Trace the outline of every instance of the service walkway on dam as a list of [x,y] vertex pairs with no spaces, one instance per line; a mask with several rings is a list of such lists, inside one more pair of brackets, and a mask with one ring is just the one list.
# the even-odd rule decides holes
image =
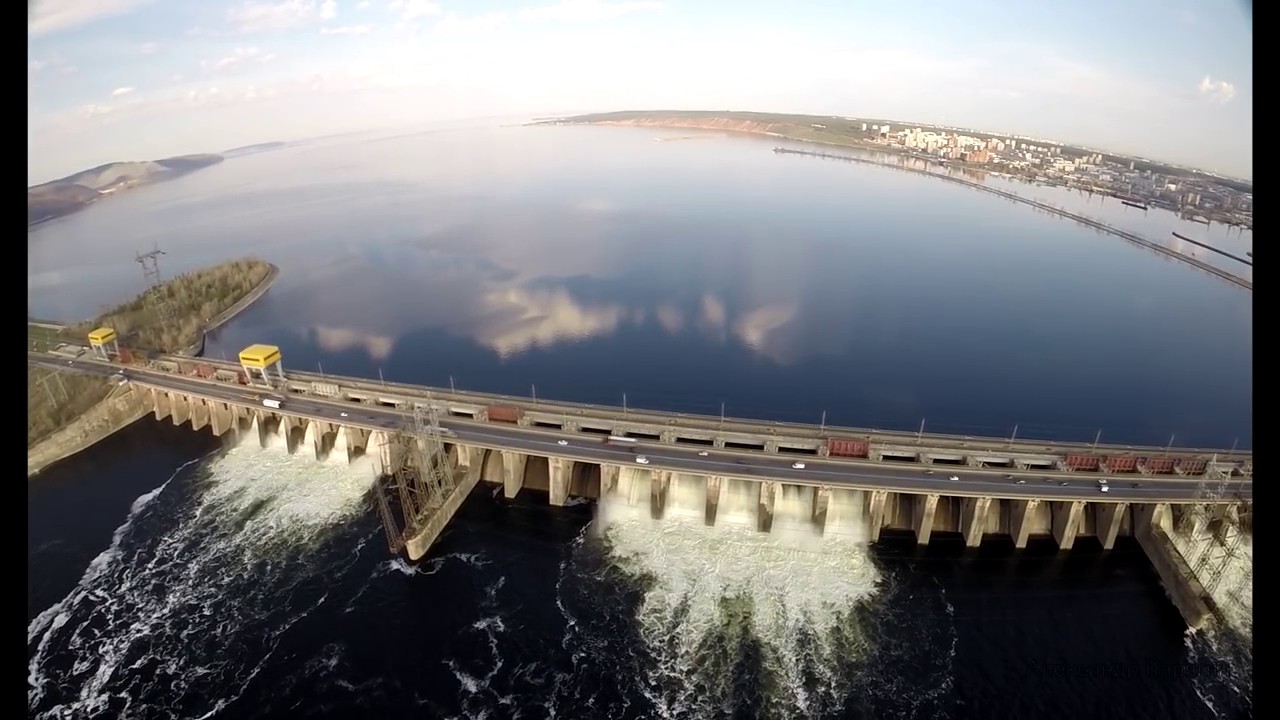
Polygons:
[[1172,539],[1178,528],[1236,538],[1252,523],[1252,453],[914,434],[694,416],[523,399],[284,371],[275,346],[254,346],[241,355],[243,364],[167,357],[138,360],[117,348],[107,354],[101,341],[92,353],[74,346],[28,355],[30,364],[127,380],[132,402],[162,418],[219,436],[282,437],[289,452],[370,457],[376,472],[398,488],[398,521],[380,481],[374,495],[391,547],[416,560],[425,555],[463,501],[480,482],[496,483],[510,499],[525,489],[546,492],[551,505],[565,505],[571,496],[649,506],[651,518],[662,519],[670,506],[699,513],[712,526],[725,513],[772,533],[775,516],[825,532],[829,516],[863,523],[871,542],[884,530],[908,531],[923,545],[936,533],[959,533],[972,548],[989,536],[1008,536],[1019,549],[1033,536],[1050,536],[1064,551],[1086,536],[1110,550],[1119,536],[1137,537],[1188,624],[1197,628],[1214,615],[1211,593],[1179,554]]

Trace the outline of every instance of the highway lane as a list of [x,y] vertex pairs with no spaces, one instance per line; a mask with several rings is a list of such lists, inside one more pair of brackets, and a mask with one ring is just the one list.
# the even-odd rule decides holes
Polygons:
[[[319,375],[294,370],[289,373],[290,380],[301,382],[328,382],[369,395],[387,395],[421,399],[431,394],[436,400],[476,405],[499,404],[518,404],[532,412],[573,417],[582,420],[610,420],[641,425],[667,426],[674,422],[687,431],[694,431],[780,437],[813,442],[831,434],[858,437],[871,434],[874,442],[895,445],[914,446],[923,445],[934,450],[987,451],[999,455],[1015,452],[1033,455],[1072,453],[1129,454],[1148,451],[1180,457],[1205,456],[1216,453],[1223,459],[1247,460],[1252,453],[1221,450],[1185,448],[1145,448],[1128,445],[997,438],[925,433],[922,438],[918,433],[859,428],[850,428],[736,418],[723,419],[698,414],[664,413],[641,409],[632,409],[544,400],[536,402],[537,408],[528,408],[531,399],[486,393],[452,391],[394,382],[379,382],[361,378]],[[184,358],[167,358],[172,362],[201,362],[220,369],[239,371],[239,365],[228,360]],[[151,369],[151,373],[170,374]]]
[[[455,435],[451,440],[483,447],[520,451],[543,456],[557,455],[567,459],[687,473],[861,489],[885,489],[908,492],[1021,499],[1152,502],[1157,501],[1187,502],[1196,500],[1197,479],[1174,477],[1109,476],[1110,492],[1101,493],[1096,475],[1077,476],[1057,472],[1040,475],[958,467],[908,465],[903,467],[790,455],[767,455],[649,442],[621,445],[607,444],[579,433],[443,418],[440,425]],[[410,423],[408,415],[396,409],[290,395],[285,401],[285,411],[338,424],[345,424],[392,432]],[[263,390],[179,376],[140,373],[132,375],[133,383],[256,407]],[[112,375],[120,368],[91,361],[73,362],[36,360],[37,364],[102,375]],[[1251,480],[1231,479],[1227,496],[1252,500]],[[648,466],[636,462],[637,454],[649,458]],[[804,470],[790,467],[797,460],[806,463]]]

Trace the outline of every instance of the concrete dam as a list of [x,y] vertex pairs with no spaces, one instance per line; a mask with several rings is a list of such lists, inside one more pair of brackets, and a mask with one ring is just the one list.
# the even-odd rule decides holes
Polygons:
[[381,479],[373,496],[391,550],[421,559],[477,484],[491,483],[511,499],[523,491],[546,492],[549,504],[563,506],[575,498],[646,508],[651,519],[696,515],[707,525],[728,522],[753,526],[758,532],[857,533],[874,543],[885,530],[910,532],[921,545],[941,533],[959,534],[973,548],[989,537],[1006,536],[1020,549],[1033,537],[1050,537],[1065,551],[1084,540],[1110,550],[1119,536],[1137,537],[1189,625],[1199,627],[1215,613],[1212,584],[1195,579],[1216,571],[1191,567],[1170,536],[1188,525],[1232,538],[1252,523],[1252,453],[914,434],[695,416],[522,399],[284,371],[276,347],[253,346],[235,363],[160,357],[126,363],[108,352],[31,353],[29,362],[115,377],[158,418],[266,445],[275,434],[289,451],[319,458],[368,456]]

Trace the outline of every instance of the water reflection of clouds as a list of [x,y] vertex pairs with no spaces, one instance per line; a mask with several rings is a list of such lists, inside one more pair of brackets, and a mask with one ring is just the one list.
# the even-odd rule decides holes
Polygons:
[[[372,247],[361,253],[339,259],[307,263],[307,270],[297,275],[287,301],[296,317],[307,317],[306,330],[320,346],[334,353],[359,347],[375,359],[384,359],[392,352],[396,337],[423,328],[439,328],[450,334],[467,337],[506,358],[532,347],[547,347],[559,342],[614,332],[623,322],[642,320],[643,315],[618,303],[587,303],[576,299],[559,283],[548,284],[536,274],[538,252],[521,250],[525,242],[489,247],[494,236],[481,236],[477,242],[464,247],[464,233],[444,232],[435,237]],[[579,263],[569,262],[570,271]]]
[[342,352],[355,348],[361,349],[372,359],[381,361],[389,357],[395,345],[395,338],[387,336],[372,335],[362,330],[340,327],[314,326],[312,330],[316,343],[326,351],[334,353]]
[[587,306],[574,300],[565,289],[528,291],[517,287],[497,291],[483,298],[480,306],[487,311],[475,328],[474,339],[505,358],[533,347],[548,347],[558,342],[571,341],[613,332],[631,315],[623,307],[616,305]]
[[[382,249],[377,269],[358,260],[313,264],[302,281],[294,285],[285,301],[296,309],[295,316],[308,318],[304,332],[326,351],[337,352],[359,349],[375,360],[384,360],[393,352],[397,337],[424,328],[436,328],[456,336],[466,337],[507,359],[530,349],[613,334],[626,326],[639,326],[650,320],[672,336],[694,329],[708,341],[719,343],[734,340],[777,362],[795,360],[783,329],[798,317],[798,304],[781,302],[750,306],[744,311],[731,310],[722,298],[708,291],[686,307],[674,301],[653,302],[648,297],[632,303],[580,297],[559,281],[547,278],[523,279],[527,272],[441,251],[397,253]],[[346,285],[340,293],[325,291],[339,283]],[[359,265],[361,272],[350,271],[350,265]]]

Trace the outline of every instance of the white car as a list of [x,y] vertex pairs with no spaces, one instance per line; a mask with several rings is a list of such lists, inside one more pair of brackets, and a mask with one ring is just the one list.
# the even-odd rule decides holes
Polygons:
[[346,412],[340,412],[340,417],[348,417],[348,413]]
[[1025,479],[1020,479],[1016,481],[1017,486],[1018,485],[1023,485],[1027,484]]
[[699,451],[701,452],[697,452],[698,456],[704,457],[708,456],[708,452],[706,451]]
[[649,459],[645,456],[641,455],[635,457],[635,462],[639,464],[646,465],[650,463]]
[[950,482],[951,481],[958,481],[961,479],[957,476],[953,475],[949,477]]
[[791,467],[794,469],[805,469],[806,466],[805,463],[796,461],[798,462],[793,462]]
[[557,441],[558,446],[566,446],[569,444],[567,440],[562,439]]
[[1100,491],[1104,493],[1110,492],[1109,491],[1109,486],[1104,484],[1100,486]]

